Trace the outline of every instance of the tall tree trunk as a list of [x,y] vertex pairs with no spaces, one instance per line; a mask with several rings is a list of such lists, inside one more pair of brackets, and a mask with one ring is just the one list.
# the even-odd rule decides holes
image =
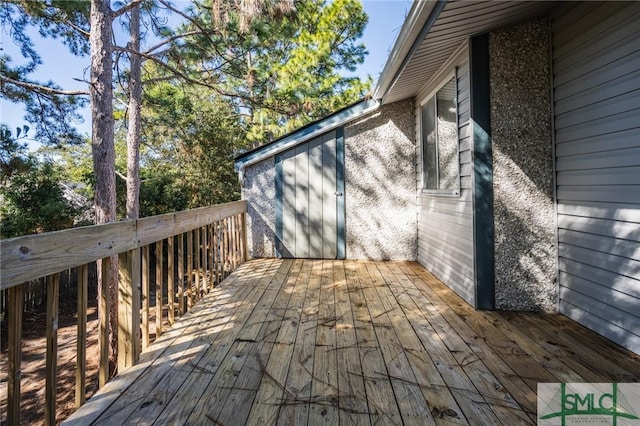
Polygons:
[[[141,88],[141,56],[134,54],[130,54],[129,98],[128,121],[127,144],[127,198],[126,202],[127,218],[136,220],[139,216],[139,201],[140,183],[139,168],[140,146],[140,132],[141,120],[140,115],[142,91]],[[138,5],[131,10],[130,23],[130,48],[136,52],[140,51],[140,5]]]
[[[96,182],[95,189],[96,223],[104,223],[116,221],[115,151],[114,140],[113,94],[112,90],[113,70],[113,54],[112,12],[110,6],[110,0],[91,0],[90,31],[91,60],[90,83],[90,96],[92,115],[92,150],[94,174]],[[99,311],[99,315],[109,315],[110,331],[111,363],[113,367],[117,354],[117,281],[118,259],[115,255],[111,260],[111,280],[109,284],[111,308],[109,313]],[[98,279],[99,287],[102,280]]]

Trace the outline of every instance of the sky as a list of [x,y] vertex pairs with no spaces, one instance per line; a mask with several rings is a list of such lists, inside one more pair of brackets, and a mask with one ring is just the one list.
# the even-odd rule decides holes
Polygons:
[[[372,75],[375,84],[382,70],[406,15],[411,5],[411,0],[362,0],[364,8],[369,17],[369,22],[361,40],[365,45],[369,53],[355,74],[364,79]],[[36,36],[34,40],[38,53],[42,56],[43,64],[34,75],[36,80],[43,81],[52,80],[66,90],[86,89],[86,84],[82,81],[88,79],[89,57],[80,58],[71,55],[63,44],[56,40],[40,38]],[[0,98],[0,122],[6,124],[12,129],[28,124],[23,121],[24,110],[20,105],[9,103]],[[11,56],[14,62],[18,62],[21,56],[3,27],[0,31],[0,45],[2,52]],[[90,115],[88,108],[80,112],[85,118],[83,123],[75,123],[80,133],[89,135],[91,130]],[[34,148],[37,144],[29,143],[30,148]]]

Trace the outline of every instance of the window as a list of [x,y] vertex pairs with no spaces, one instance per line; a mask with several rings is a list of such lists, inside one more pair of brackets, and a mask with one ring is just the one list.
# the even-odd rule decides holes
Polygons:
[[458,134],[457,116],[456,85],[455,77],[453,77],[437,91],[435,95],[426,101],[421,107],[421,113],[423,172],[423,191],[455,195],[459,195],[460,182],[459,171]]

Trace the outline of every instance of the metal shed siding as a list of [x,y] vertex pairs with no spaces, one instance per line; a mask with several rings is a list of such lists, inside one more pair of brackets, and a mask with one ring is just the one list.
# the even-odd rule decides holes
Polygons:
[[461,184],[460,197],[447,197],[422,194],[422,161],[420,133],[420,107],[416,111],[416,137],[418,142],[416,152],[416,174],[418,193],[418,261],[470,304],[474,305],[473,227],[471,191],[472,184],[471,179],[472,169],[471,165],[470,136],[471,127],[469,119],[469,63],[466,61],[457,67],[459,142],[459,153]]
[[553,16],[553,40],[554,93],[558,214],[559,283],[559,311],[635,352],[640,352],[640,24],[640,3],[607,3],[570,4]]

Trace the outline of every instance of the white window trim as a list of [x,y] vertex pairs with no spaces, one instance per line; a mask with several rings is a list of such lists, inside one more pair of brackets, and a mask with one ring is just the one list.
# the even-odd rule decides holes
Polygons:
[[[445,75],[433,89],[429,91],[427,95],[422,97],[418,103],[416,111],[417,117],[417,122],[419,123],[418,136],[420,139],[420,151],[421,173],[420,180],[421,186],[420,193],[423,195],[458,198],[461,196],[460,155],[459,117],[458,106],[458,89],[457,66],[451,71]],[[457,166],[458,170],[458,188],[454,189],[425,189],[424,145],[422,127],[422,108],[429,100],[433,99],[442,88],[452,79],[455,81],[456,101],[456,129],[457,141],[456,145],[458,162]]]

